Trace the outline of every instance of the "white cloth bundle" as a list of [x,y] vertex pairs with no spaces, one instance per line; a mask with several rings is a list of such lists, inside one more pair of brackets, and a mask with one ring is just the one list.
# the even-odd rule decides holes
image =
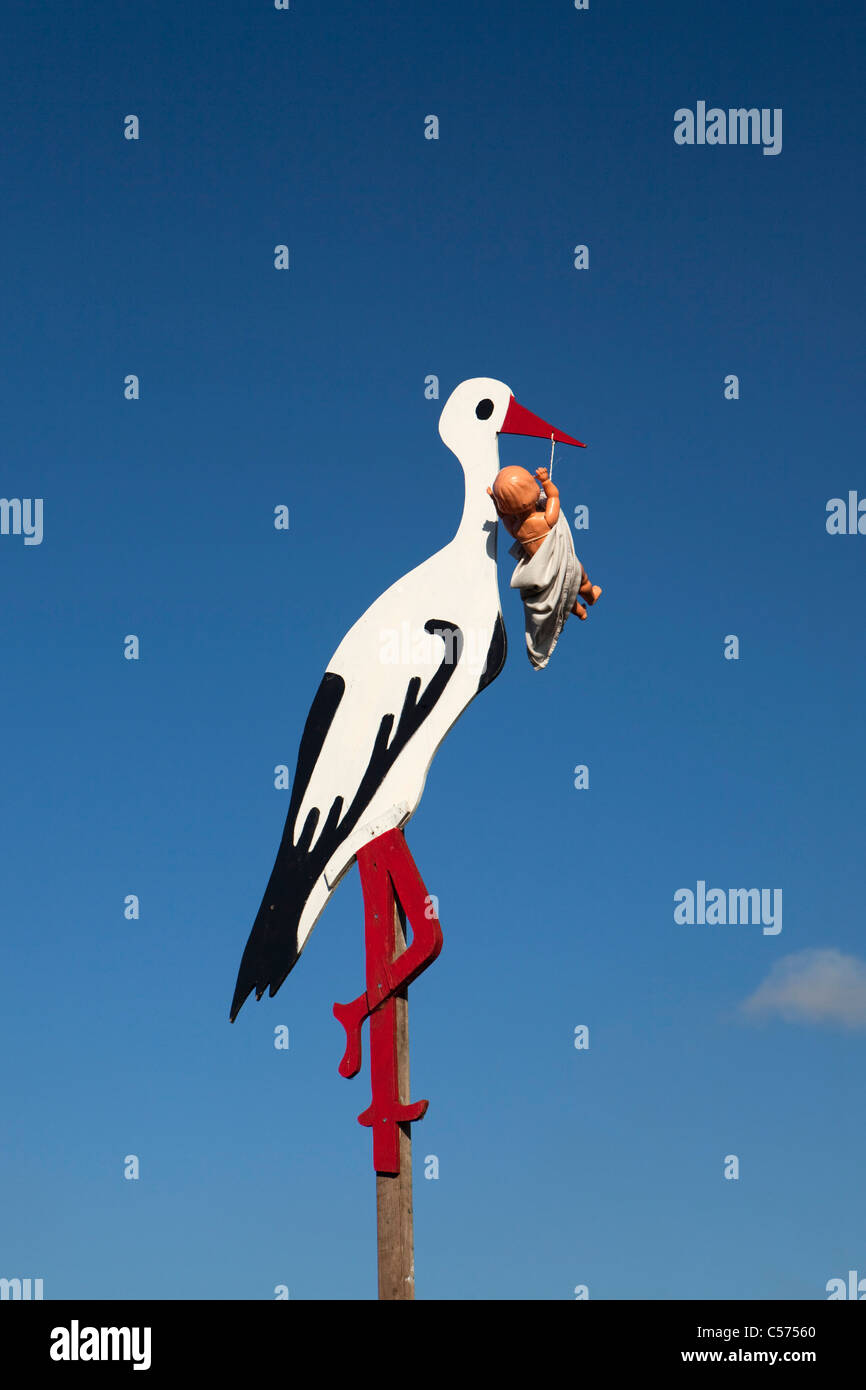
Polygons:
[[527,652],[530,662],[537,670],[545,667],[555,647],[561,631],[578,596],[578,591],[585,578],[585,572],[575,553],[570,527],[562,511],[552,530],[533,555],[529,555],[517,540],[508,551],[518,562],[509,585],[519,591],[524,605]]

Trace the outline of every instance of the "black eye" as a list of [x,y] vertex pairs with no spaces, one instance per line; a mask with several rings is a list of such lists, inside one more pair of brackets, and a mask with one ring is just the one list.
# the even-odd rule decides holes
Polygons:
[[484,399],[476,405],[476,416],[480,419],[485,420],[489,419],[493,412],[494,408],[494,403],[489,399]]

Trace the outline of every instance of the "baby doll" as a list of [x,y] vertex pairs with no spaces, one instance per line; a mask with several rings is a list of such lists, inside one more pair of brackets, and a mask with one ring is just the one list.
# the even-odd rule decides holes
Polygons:
[[[557,525],[561,515],[558,488],[552,483],[547,468],[541,467],[536,470],[535,478],[524,468],[511,466],[499,471],[492,487],[487,490],[505,527],[518,543],[527,558],[532,558]],[[594,604],[602,592],[600,587],[591,583],[579,561],[574,557],[579,575],[577,594],[590,606]],[[586,608],[576,599],[568,610],[583,620],[587,617]],[[526,589],[525,585],[515,585],[512,579],[512,586]],[[570,542],[570,532],[562,521]]]

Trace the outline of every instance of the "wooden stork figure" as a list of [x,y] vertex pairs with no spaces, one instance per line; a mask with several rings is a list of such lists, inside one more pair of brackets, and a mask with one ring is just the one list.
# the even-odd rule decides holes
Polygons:
[[[333,1007],[347,1034],[340,1073],[351,1077],[361,1069],[361,1024],[370,1018],[372,1103],[358,1120],[373,1129],[373,1159],[377,1176],[380,1298],[414,1298],[410,1123],[425,1114],[427,1101],[408,1102],[407,986],[440,952],[443,934],[402,832],[419,804],[435,750],[466,707],[501,671],[507,654],[497,577],[497,508],[489,490],[499,471],[498,434],[528,435],[574,445],[581,444],[518,404],[506,384],[480,377],[462,382],[447,400],[438,423],[442,440],[460,461],[465,477],[465,502],[459,529],[451,542],[388,588],[350,629],[332,657],[315,696],[302,734],[286,823],[273,871],[242,957],[230,1015],[233,1022],[249,993],[275,995],[298,959],[333,890],[357,859],[365,907],[366,989],[353,1003]],[[408,948],[402,931],[406,914],[414,932]],[[388,659],[398,637],[398,659]]]

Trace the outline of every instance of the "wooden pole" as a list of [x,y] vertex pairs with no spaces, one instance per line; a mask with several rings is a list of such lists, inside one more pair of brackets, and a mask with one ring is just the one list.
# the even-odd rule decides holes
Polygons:
[[[411,1124],[399,1124],[400,1173],[394,1174],[376,1173],[378,1268],[378,1296],[380,1300],[415,1300],[414,1243],[412,1179]],[[408,986],[403,986],[384,1007],[395,1010],[396,1022],[394,1031],[397,1051],[397,1069],[400,1103],[408,1103],[410,1094],[408,1006]],[[405,914],[395,895],[393,958],[406,948]]]

